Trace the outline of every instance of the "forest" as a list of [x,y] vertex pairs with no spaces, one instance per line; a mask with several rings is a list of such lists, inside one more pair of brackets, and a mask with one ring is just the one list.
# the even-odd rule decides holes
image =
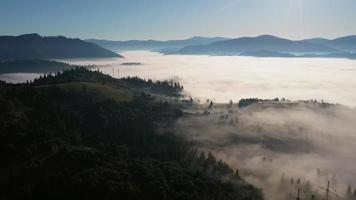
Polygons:
[[183,88],[180,84],[172,81],[159,81],[145,80],[135,77],[120,79],[115,79],[98,71],[78,67],[53,74],[46,74],[30,82],[18,84],[0,82],[0,157],[2,161],[0,168],[0,199],[171,199],[227,199],[258,200],[263,199],[262,191],[249,184],[241,177],[238,169],[232,168],[211,153],[198,150],[193,142],[180,135],[174,134],[169,127],[184,114],[181,105],[160,98],[165,95],[176,96]]
[[52,73],[66,69],[70,69],[75,67],[75,66],[64,63],[51,60],[33,59],[30,59],[26,60],[18,60],[4,61],[0,61],[0,74],[11,73]]

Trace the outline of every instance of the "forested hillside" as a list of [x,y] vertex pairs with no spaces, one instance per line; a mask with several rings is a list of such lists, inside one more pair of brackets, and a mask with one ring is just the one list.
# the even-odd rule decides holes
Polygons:
[[95,44],[83,41],[84,40],[67,38],[62,36],[52,37],[43,37],[37,34],[25,34],[18,36],[0,36],[0,60],[8,60],[31,59],[58,59],[81,58],[101,58],[122,57],[122,56],[102,47]]
[[201,153],[194,149],[194,145],[188,142],[183,138],[172,133],[168,127],[183,114],[179,104],[170,103],[155,97],[155,94],[166,95],[177,95],[183,87],[171,81],[156,82],[143,80],[138,78],[115,79],[96,71],[91,71],[84,68],[76,68],[52,75],[46,75],[27,84],[14,84],[0,83],[0,155],[2,162],[0,169],[0,199],[171,199],[262,199],[261,191],[246,183],[240,176],[237,169],[233,169],[209,153]]
[[48,60],[35,59],[31,59],[29,60],[22,60],[4,61],[0,61],[0,74],[9,73],[47,73],[60,71],[66,69],[74,68],[75,66],[70,65],[66,63]]

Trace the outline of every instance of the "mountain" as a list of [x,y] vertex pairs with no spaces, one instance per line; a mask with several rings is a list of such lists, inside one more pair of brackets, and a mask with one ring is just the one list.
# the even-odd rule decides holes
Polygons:
[[80,58],[98,58],[119,57],[123,57],[111,51],[94,44],[77,39],[66,38],[62,36],[50,37],[43,37],[37,34],[24,34],[26,35],[14,36],[0,36],[0,60],[34,59],[57,59]]
[[282,57],[289,58],[287,57],[294,58],[341,58],[356,59],[356,53],[342,52],[329,53],[321,54],[306,54],[296,55],[288,53],[281,53],[273,51],[269,51],[261,50],[263,51],[244,52],[240,54],[240,56],[244,56],[261,57]]
[[340,51],[349,52],[356,52],[356,35],[350,35],[352,36],[347,36],[334,39],[335,40],[328,41],[328,42],[323,45],[325,45],[338,50]]
[[272,51],[274,52],[287,53],[297,54],[302,53],[311,53],[315,52],[320,53],[326,53],[335,52],[335,50],[329,47],[322,45],[314,44],[304,41],[294,41],[273,36],[269,35],[263,35],[256,37],[245,37],[234,39],[216,42],[206,45],[202,45],[188,46],[183,48],[175,53],[182,54],[214,54],[212,55],[221,54],[238,55],[244,52]]
[[329,39],[321,38],[313,38],[309,39],[306,39],[302,41],[308,42],[312,44],[324,44],[330,41]]
[[183,116],[183,108],[178,101],[171,101],[183,88],[176,82],[144,80],[136,77],[121,79],[115,79],[102,73],[84,68],[75,68],[58,73],[45,75],[29,83],[17,84],[10,84],[0,81],[0,156],[2,163],[0,167],[0,199],[70,199],[102,200],[120,199],[141,200],[154,199],[161,200],[165,199],[174,200],[188,199],[193,200],[212,199],[231,200],[235,199],[248,200],[263,200],[262,191],[247,183],[240,175],[238,169],[233,169],[211,153],[198,151],[192,142],[174,132],[174,123]]
[[186,46],[195,45],[202,45],[209,44],[214,42],[228,40],[228,38],[218,37],[211,37],[213,38],[205,37],[192,37],[192,38],[181,40],[169,40],[165,41],[151,40],[139,40],[119,41],[103,40],[91,39],[85,40],[87,41],[101,46],[112,50],[153,50],[158,51],[162,49],[166,50],[164,51],[170,50],[174,50],[182,48]]
[[239,55],[244,56],[261,57],[296,57],[295,55],[286,53],[281,53],[272,51],[260,50],[262,51],[245,52],[244,52]]
[[305,41],[314,44],[321,44],[328,47],[335,49],[339,51],[352,53],[356,52],[356,35],[349,35],[351,36],[346,36],[337,38],[332,40],[321,38],[317,38],[307,39],[303,41]]
[[29,60],[18,60],[4,61],[0,61],[0,74],[9,73],[52,73],[60,71],[77,67],[77,66],[70,65],[66,63],[54,61],[36,59],[33,59]]

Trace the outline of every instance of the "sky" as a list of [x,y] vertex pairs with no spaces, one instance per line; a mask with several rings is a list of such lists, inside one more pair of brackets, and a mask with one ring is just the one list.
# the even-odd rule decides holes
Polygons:
[[144,39],[156,39],[160,40],[188,38],[194,36],[221,36],[234,38],[244,36],[256,36],[264,34],[270,34],[291,39],[300,39],[316,37],[335,38],[340,36],[356,34],[356,0],[0,0],[0,35],[18,35],[28,33],[38,33],[45,36],[63,35],[69,37],[85,39],[91,38],[117,40]]

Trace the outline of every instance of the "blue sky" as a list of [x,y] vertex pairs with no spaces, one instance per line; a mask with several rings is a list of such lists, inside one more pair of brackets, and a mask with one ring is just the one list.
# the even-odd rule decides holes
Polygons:
[[228,37],[255,36],[263,34],[271,34],[292,39],[297,39],[313,37],[319,37],[334,38],[339,36],[356,34],[356,0],[0,0],[0,35],[17,35],[25,33],[38,33],[42,35],[63,35],[71,37],[78,37],[84,39],[92,38],[122,40],[133,39],[170,39],[187,38],[193,36],[224,36]]

